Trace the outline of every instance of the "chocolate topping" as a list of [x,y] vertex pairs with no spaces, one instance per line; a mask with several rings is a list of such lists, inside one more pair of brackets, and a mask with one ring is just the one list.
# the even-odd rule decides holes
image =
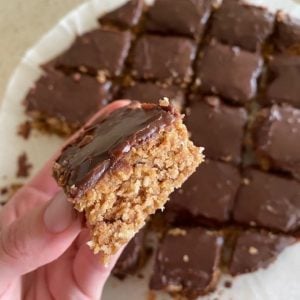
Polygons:
[[297,53],[300,53],[300,19],[292,18],[280,12],[280,13],[278,17],[277,30],[275,37],[275,43],[277,47],[281,50],[289,49],[292,50],[296,50]]
[[143,8],[143,0],[131,0],[126,3],[126,4],[115,10],[105,15],[99,19],[100,23],[103,24],[110,24],[118,26],[122,28],[128,28],[137,25],[141,17]]
[[203,218],[221,223],[229,221],[230,216],[237,191],[241,181],[238,169],[228,164],[208,160],[207,159],[188,180],[184,184],[181,188],[171,195],[170,202],[167,204],[166,211],[175,213],[177,222],[189,220],[201,220]]
[[220,258],[220,254],[223,243],[223,238],[215,233],[198,227],[187,229],[173,229],[166,235],[156,254],[156,260],[154,272],[151,279],[150,288],[155,290],[164,289],[170,292],[176,292],[189,297],[189,299],[205,293],[214,288],[215,283],[218,272]]
[[272,33],[275,21],[275,15],[269,12],[264,7],[258,7],[235,0],[224,0],[222,6],[215,14],[213,18],[212,35],[220,41],[234,46],[238,46],[246,50],[255,52],[260,49],[263,43],[269,36]]
[[150,79],[165,82],[176,82],[181,83],[188,82],[192,74],[192,62],[196,54],[196,44],[192,41],[188,39],[179,37],[164,37],[152,35],[145,35],[139,39],[133,51],[132,74],[135,77],[139,79]]
[[300,183],[281,177],[259,171],[252,169],[246,170],[244,183],[240,188],[234,210],[234,218],[236,221],[244,224],[260,226],[266,228],[286,232],[292,232],[300,228]]
[[162,130],[170,125],[179,115],[169,107],[163,107],[152,104],[143,104],[135,103],[112,112],[107,118],[96,123],[86,128],[82,134],[65,148],[57,161],[54,174],[61,184],[66,185],[66,192],[70,197],[75,198],[80,197],[102,177],[104,173],[115,167],[120,159],[134,147],[154,137]]
[[229,271],[231,275],[235,276],[241,274],[252,272],[256,271],[257,269],[264,268],[268,267],[285,248],[296,242],[296,241],[293,237],[289,237],[282,235],[275,235],[271,233],[267,232],[254,232],[248,231],[240,234],[237,240],[234,250],[232,259],[230,264]]
[[146,26],[146,30],[154,32],[170,34],[184,35],[197,38],[203,34],[205,27],[210,15],[212,2],[209,0],[182,0],[178,1],[170,0],[157,0],[152,7],[150,7],[147,17]]
[[192,103],[188,116],[187,114],[186,123],[188,129],[191,133],[191,138],[196,144],[203,145],[206,157],[217,160],[230,161],[238,164],[241,160],[241,154],[244,130],[247,120],[247,114],[245,109],[232,107],[224,104],[216,97],[207,97],[203,98],[198,95],[193,95],[191,99]]
[[300,179],[300,151],[299,153],[300,145],[300,110],[287,106],[280,107],[280,106],[275,105],[270,108],[267,108],[260,111],[254,127],[254,145],[258,156],[267,158],[272,168],[289,172],[298,179]]
[[62,69],[75,69],[83,72],[87,72],[93,75],[100,71],[105,73],[106,76],[112,77],[120,75],[123,69],[125,60],[128,54],[131,42],[131,35],[128,31],[122,32],[114,30],[104,29],[97,29],[78,37],[77,38],[69,49],[49,64]]
[[180,110],[183,106],[185,101],[185,96],[184,92],[181,88],[174,86],[170,86],[166,87],[153,83],[148,82],[144,83],[135,83],[131,86],[123,89],[120,94],[120,98],[125,99],[138,100],[143,102],[158,103],[160,99],[165,97],[169,98],[170,102]]
[[67,76],[59,72],[51,71],[45,74],[36,82],[34,87],[30,91],[25,100],[26,110],[31,113],[37,112],[48,117],[52,117],[69,123],[77,127],[84,124],[90,116],[96,112],[107,103],[110,97],[109,91],[111,86],[110,82],[100,84],[96,79],[78,74],[74,74],[73,76]]
[[276,56],[271,60],[269,68],[270,72],[269,77],[269,83],[267,87],[266,96],[268,103],[288,103],[297,107],[300,107],[300,56],[294,56],[280,55]]
[[237,47],[232,47],[213,42],[204,49],[203,56],[198,66],[197,77],[202,92],[207,93],[213,93],[224,97],[234,102],[243,103],[249,100],[255,96],[257,91],[257,79],[261,72],[263,62],[260,55],[244,51]]
[[145,228],[140,230],[128,244],[122,253],[117,262],[113,270],[113,275],[121,279],[125,279],[126,275],[134,273],[142,264],[142,259],[144,259],[145,253],[144,245],[146,232]]

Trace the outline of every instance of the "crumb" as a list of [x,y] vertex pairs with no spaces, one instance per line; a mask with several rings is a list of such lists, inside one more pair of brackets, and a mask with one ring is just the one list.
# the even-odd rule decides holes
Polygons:
[[140,279],[144,279],[145,278],[144,274],[139,273],[138,275],[137,273],[137,277]]
[[256,255],[258,253],[258,249],[254,247],[250,247],[249,249],[249,253],[252,255]]
[[181,236],[179,235],[184,236],[186,235],[186,230],[184,230],[179,228],[175,228],[170,230],[169,229],[168,234],[175,236]]
[[153,291],[149,291],[148,293],[147,300],[156,300],[156,296],[154,292]]
[[227,288],[231,288],[232,286],[232,282],[228,280],[227,279],[224,283],[224,287]]
[[20,178],[21,177],[25,178],[29,176],[30,169],[32,168],[32,164],[28,162],[28,158],[26,153],[25,152],[20,155],[19,154],[18,161],[18,167],[16,176]]
[[159,105],[163,107],[163,106],[168,107],[170,104],[170,102],[168,98],[167,97],[163,97],[163,98],[159,100]]
[[6,187],[4,187],[0,189],[0,194],[3,195],[7,194],[8,192],[8,188]]
[[30,121],[25,121],[25,122],[20,124],[18,130],[18,135],[22,137],[26,140],[30,137],[31,132],[32,128],[32,125]]

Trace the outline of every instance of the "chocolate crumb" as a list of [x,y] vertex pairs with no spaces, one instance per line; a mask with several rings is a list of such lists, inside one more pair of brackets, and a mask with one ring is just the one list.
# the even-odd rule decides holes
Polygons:
[[137,277],[140,279],[144,279],[145,278],[144,274],[139,273],[138,275],[137,273]]
[[25,122],[20,124],[18,130],[18,135],[22,137],[26,140],[30,137],[31,132],[32,128],[31,122],[29,121],[25,121]]
[[149,290],[147,300],[156,300],[156,296],[154,292],[150,291]]
[[3,195],[7,194],[8,192],[8,188],[6,187],[4,187],[0,189],[0,194]]
[[224,282],[224,287],[227,288],[231,288],[232,286],[232,282],[228,280]]
[[32,168],[32,164],[28,162],[28,158],[26,153],[25,152],[20,155],[19,154],[18,160],[18,164],[17,177],[21,177],[25,178],[29,176],[30,169]]

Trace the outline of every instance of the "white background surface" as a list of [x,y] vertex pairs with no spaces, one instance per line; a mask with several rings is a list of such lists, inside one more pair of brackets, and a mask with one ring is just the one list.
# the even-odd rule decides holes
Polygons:
[[[16,160],[19,154],[25,151],[28,155],[30,162],[34,164],[32,176],[62,144],[62,140],[55,136],[46,136],[35,132],[27,142],[15,134],[21,121],[26,120],[21,103],[33,82],[37,79],[41,72],[39,65],[49,60],[68,47],[72,42],[77,34],[81,34],[97,26],[97,17],[125,3],[128,0],[91,0],[70,13],[52,30],[43,37],[33,48],[29,50],[16,70],[8,85],[0,115],[0,187],[12,183],[18,182],[15,177],[16,171]],[[232,289],[223,289],[223,282],[220,283],[220,288],[213,294],[202,299],[236,300],[300,300],[300,244],[288,248],[268,269],[255,272],[251,274],[240,276],[234,279]],[[133,277],[121,282],[113,278],[107,284],[103,298],[105,300],[123,300],[148,299],[147,277],[143,280]],[[250,0],[258,4],[267,4],[272,10],[284,7],[293,15],[300,17],[300,7],[294,0]],[[167,295],[161,295],[156,299],[168,299]],[[149,272],[145,270],[146,277]]]

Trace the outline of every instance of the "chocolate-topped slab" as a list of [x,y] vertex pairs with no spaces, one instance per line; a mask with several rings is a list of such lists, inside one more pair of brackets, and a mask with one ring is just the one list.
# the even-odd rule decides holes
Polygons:
[[147,14],[146,25],[146,30],[153,32],[165,34],[170,34],[183,35],[194,38],[200,38],[204,31],[211,12],[212,0],[181,0],[177,1],[171,0],[156,0],[153,6],[150,7]]
[[269,82],[267,83],[265,99],[264,99],[268,104],[273,103],[287,103],[300,108],[300,84],[299,86],[300,78],[300,56],[290,55],[278,55],[271,58],[269,65]]
[[245,172],[243,183],[239,191],[234,209],[234,221],[252,226],[258,226],[273,230],[289,233],[299,229],[300,223],[300,183],[294,180],[289,179],[272,174],[253,169],[250,169]]
[[245,126],[247,121],[247,113],[245,109],[230,106],[222,103],[220,99],[214,96],[203,97],[200,95],[192,95],[191,100],[191,104],[185,121],[188,129],[191,133],[192,140],[197,144],[201,144],[205,149],[205,156],[211,159],[220,160],[228,162],[239,163],[241,162],[241,156]]
[[177,107],[180,111],[183,107],[185,102],[185,94],[183,89],[174,85],[170,86],[160,85],[155,83],[147,82],[141,83],[143,82],[135,82],[130,86],[122,88],[119,95],[119,98],[125,99],[138,100],[144,102],[154,103],[158,103],[161,98],[167,97],[173,105]]
[[285,51],[287,50],[293,52],[300,53],[300,18],[298,19],[291,17],[286,14],[285,15],[282,11],[278,14],[277,21],[277,27],[276,34],[274,38],[274,40],[275,44],[280,51]]
[[213,17],[211,34],[220,41],[233,46],[238,46],[246,50],[255,52],[261,49],[262,45],[268,37],[272,34],[275,21],[275,15],[267,10],[266,8],[256,6],[244,3],[238,0],[224,0],[222,5],[214,15]]
[[53,66],[67,71],[70,70],[77,70],[84,73],[86,72],[95,75],[100,74],[104,77],[112,77],[119,76],[122,72],[125,60],[127,58],[131,42],[131,35],[129,31],[119,31],[112,29],[96,29],[76,38],[73,44],[65,52],[48,64],[48,68]]
[[241,180],[239,170],[235,167],[229,164],[210,160],[206,160],[202,165],[183,185],[182,188],[173,193],[166,207],[166,212],[175,218],[175,222],[190,221],[202,222],[211,221],[221,223],[229,221],[235,199]]
[[260,54],[252,53],[242,50],[238,47],[234,47],[221,44],[213,40],[210,44],[205,47],[198,65],[196,83],[200,88],[203,93],[213,93],[221,96],[235,103],[245,103],[254,97],[257,92],[257,80],[261,72],[263,63]]
[[154,270],[149,287],[154,290],[165,290],[171,293],[178,294],[185,296],[189,299],[195,298],[210,291],[215,287],[219,272],[219,266],[221,251],[223,243],[223,237],[215,232],[209,231],[199,227],[194,228],[175,228],[170,230],[163,240],[157,251]]
[[254,147],[262,166],[267,169],[271,168],[273,169],[280,170],[291,173],[295,178],[300,179],[300,151],[299,153],[300,145],[300,110],[287,105],[281,106],[274,105],[270,108],[262,109],[258,114],[255,123],[254,122],[253,136]]
[[136,79],[153,80],[171,84],[173,82],[184,85],[189,82],[193,73],[192,70],[192,63],[196,54],[196,43],[189,39],[180,37],[164,37],[156,35],[148,35],[148,34],[141,37],[137,42],[133,50],[132,59],[132,68],[131,73]]
[[261,231],[262,232],[249,231],[245,231],[240,233],[237,239],[234,249],[231,261],[229,266],[229,270],[230,274],[234,276],[251,272],[255,271],[262,268],[267,268],[277,257],[285,248],[291,245],[296,242],[295,238],[283,235],[276,235],[269,232]]
[[100,24],[105,25],[111,25],[127,29],[129,28],[137,25],[142,15],[143,7],[143,0],[130,0],[125,4],[100,18],[99,20]]
[[180,116],[168,106],[164,107],[153,104],[141,104],[136,102],[113,112],[105,119],[101,120],[86,128],[82,134],[65,148],[57,161],[57,165],[54,169],[54,174],[59,183],[64,186],[66,192],[69,197],[74,198],[80,197],[100,179],[104,173],[116,167],[119,160],[135,146],[151,138],[157,134],[163,129],[172,124]]
[[94,78],[84,75],[78,73],[68,76],[56,71],[49,71],[42,75],[29,92],[24,102],[28,113],[33,115],[38,114],[39,118],[55,118],[70,125],[74,128],[77,128],[85,123],[87,119],[105,105],[106,105],[111,96],[110,92],[111,82],[107,81],[106,83],[101,84]]
[[142,228],[133,238],[128,244],[123,251],[116,264],[113,270],[113,275],[120,279],[124,279],[127,275],[132,274],[138,270],[142,266],[144,258],[146,260],[145,254],[146,256],[145,249],[145,241],[146,229]]

